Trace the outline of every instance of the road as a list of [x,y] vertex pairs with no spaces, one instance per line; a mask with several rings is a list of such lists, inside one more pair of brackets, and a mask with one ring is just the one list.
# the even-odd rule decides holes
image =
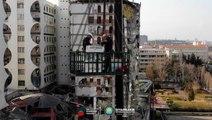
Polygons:
[[212,120],[212,116],[189,116],[175,115],[166,115],[167,119],[168,120]]

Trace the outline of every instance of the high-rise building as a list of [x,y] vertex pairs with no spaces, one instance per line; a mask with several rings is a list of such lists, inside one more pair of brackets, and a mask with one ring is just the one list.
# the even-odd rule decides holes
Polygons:
[[[70,41],[70,50],[74,52],[75,51],[79,51],[80,54],[77,56],[76,61],[79,57],[79,59],[84,60],[80,64],[82,69],[85,68],[81,74],[76,74],[74,82],[75,90],[75,94],[77,98],[77,102],[85,104],[87,111],[89,119],[98,119],[105,120],[110,118],[110,115],[102,114],[103,110],[108,106],[115,108],[115,76],[107,73],[102,73],[104,68],[103,57],[103,50],[101,53],[101,48],[103,48],[97,41],[102,39],[102,35],[105,33],[109,35],[114,41],[114,2],[106,2],[104,7],[103,1],[93,2],[84,1],[83,3],[77,2],[70,2],[70,34],[71,32]],[[96,49],[96,53],[89,53],[92,58],[84,58],[82,47],[83,40],[90,32],[93,36],[92,43],[92,47]],[[72,68],[75,69],[77,62],[72,60],[76,58],[74,56],[70,56],[71,62],[71,74],[77,70],[72,70]],[[115,43],[113,40],[113,47],[114,49]],[[95,61],[99,58],[99,62]],[[97,58],[98,54],[100,56]]]
[[69,3],[70,0],[58,0],[59,2],[58,6],[56,12],[57,10],[57,21],[56,19],[57,27],[56,31],[57,33],[57,69],[57,74],[58,84],[65,85],[67,85],[70,81],[70,61],[70,56],[69,58],[71,44],[70,43],[70,20],[69,16],[70,16],[69,8],[70,4]]
[[146,35],[141,35],[140,38],[139,42],[140,46],[144,44],[146,42],[148,42],[148,36]]
[[[125,95],[123,91],[127,91],[127,87],[123,87],[123,79],[127,80],[128,73],[129,61],[134,62],[132,66],[137,67],[135,62],[128,56],[127,52],[123,52],[122,50],[127,50],[132,48],[136,48],[138,42],[139,34],[133,35],[139,31],[140,22],[139,24],[139,14],[134,15],[134,10],[131,11],[132,15],[130,15],[131,19],[126,22],[119,21],[117,25],[116,22],[121,15],[121,19],[122,17],[121,12],[119,16],[114,13],[117,12],[118,7],[116,8],[117,3],[113,1],[109,1],[99,0],[91,2],[87,0],[79,2],[70,1],[70,48],[71,52],[70,57],[70,73],[74,76],[73,80],[73,84],[75,88],[75,97],[77,102],[84,104],[87,110],[87,114],[89,114],[89,119],[99,119],[103,120],[110,119],[110,117],[115,118],[114,114],[110,113],[103,113],[108,110],[106,109],[115,110],[111,108],[127,108],[128,104],[128,97],[126,92]],[[101,48],[103,47],[96,41],[100,40],[103,33],[109,34],[113,41],[113,52],[109,53],[105,52]],[[92,45],[88,46],[89,50],[86,48],[87,52],[83,52],[82,45],[83,39],[88,33],[92,33],[93,36],[92,41]],[[125,25],[126,34],[131,32],[131,29],[135,29],[134,34],[130,34],[133,38],[128,40],[128,36],[124,39],[127,41],[123,41],[124,36],[122,32],[122,23],[128,23]],[[105,67],[106,56],[111,56],[110,63],[111,67],[109,71],[107,71],[103,68]],[[121,35],[120,40],[115,37],[120,29]],[[131,6],[135,6],[140,10],[139,5],[135,5],[131,3],[127,3]],[[138,52],[133,49],[133,55]],[[130,31],[128,27],[131,27]],[[130,24],[132,22],[135,24]],[[123,6],[119,6],[120,8]],[[120,20],[124,21],[123,19]],[[132,72],[136,73],[135,71]]]
[[56,51],[55,20],[55,15],[56,11],[55,9],[55,5],[45,0],[4,0],[3,2],[5,11],[7,15],[6,19],[5,19],[3,27],[3,31],[5,43],[7,47],[4,56],[4,67],[9,77],[7,79],[6,89],[10,92],[21,89],[38,90],[47,86],[55,82],[56,82]]
[[[0,32],[0,56],[1,60],[0,58],[0,77],[1,75],[0,82],[1,83],[0,86],[0,110],[5,107],[7,106],[7,104],[5,100],[5,83],[8,76],[4,68],[4,60],[2,58],[4,58],[4,54],[6,49],[6,42],[3,37],[3,32]],[[0,21],[0,30],[3,30],[3,23],[6,17],[6,15],[4,9],[3,3],[1,0],[0,5],[0,16],[1,14]]]

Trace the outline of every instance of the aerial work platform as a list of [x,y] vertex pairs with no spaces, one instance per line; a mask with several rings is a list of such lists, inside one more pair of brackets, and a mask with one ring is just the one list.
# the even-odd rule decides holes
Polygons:
[[[72,74],[81,75],[102,75],[106,74],[108,75],[125,74],[129,72],[128,66],[129,64],[129,54],[126,52],[106,52],[108,53],[102,52],[88,52],[76,51],[74,52],[70,52],[70,71]],[[111,59],[110,64],[109,71],[106,71],[104,70],[106,62],[109,62],[104,59],[108,56],[110,56]]]

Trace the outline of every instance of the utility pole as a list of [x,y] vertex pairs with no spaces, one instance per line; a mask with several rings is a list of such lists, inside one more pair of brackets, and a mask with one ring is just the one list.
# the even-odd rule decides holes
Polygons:
[[[123,19],[122,10],[123,0],[115,0],[115,6],[114,4],[115,12],[114,10],[115,16],[115,51],[117,52],[121,52],[123,49]],[[124,87],[123,80],[123,76],[121,75],[116,75],[115,82],[116,98],[115,96],[116,102],[115,101],[116,105],[116,108],[120,108],[123,109],[124,104],[124,100],[123,85]],[[117,120],[123,120],[122,115],[117,115]]]
[[103,0],[103,31],[102,31],[104,35],[105,31],[105,22],[106,10],[106,0]]

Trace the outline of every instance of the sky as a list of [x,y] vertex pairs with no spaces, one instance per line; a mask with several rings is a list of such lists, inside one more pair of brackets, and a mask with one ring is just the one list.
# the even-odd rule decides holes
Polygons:
[[52,3],[53,3],[57,5],[58,4],[58,0],[46,0],[49,1]]
[[206,41],[212,41],[212,0],[134,0],[135,3],[136,2],[141,3],[141,22],[140,20],[141,26],[141,32],[139,32],[143,35],[144,34],[148,36],[149,40],[160,39],[169,39],[188,40],[192,40],[197,39],[201,41],[203,40]]

